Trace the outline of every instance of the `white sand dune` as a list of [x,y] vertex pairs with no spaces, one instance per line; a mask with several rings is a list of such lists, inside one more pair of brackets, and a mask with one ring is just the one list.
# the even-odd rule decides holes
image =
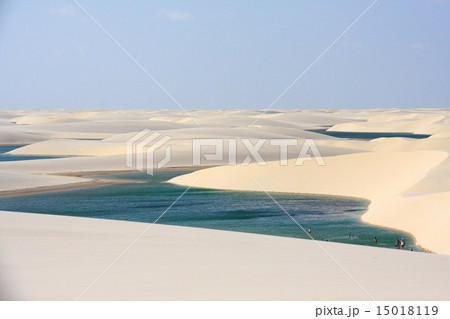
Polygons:
[[[448,288],[450,257],[446,256],[297,239],[183,227],[155,225],[102,277],[82,296],[80,300],[370,300],[371,296],[377,300],[448,300],[450,296]],[[7,290],[3,292],[3,299],[24,300],[76,300],[109,265],[147,228],[148,224],[117,221],[32,214],[0,212],[0,240],[3,256],[0,260],[0,287]],[[366,294],[322,249],[332,255],[341,266],[349,272],[370,295]]]
[[51,139],[42,142],[36,143],[19,148],[9,152],[9,154],[16,155],[43,155],[66,156],[106,156],[122,154],[126,153],[126,143],[114,143],[101,141],[87,140],[56,139]]
[[[327,157],[323,157],[326,165],[320,166],[313,160],[305,160],[302,165],[295,165],[295,160],[290,160],[285,167],[276,162],[269,162],[267,166],[262,166],[255,163],[245,166],[229,166],[217,167],[198,171],[173,178],[170,182],[186,185],[192,184],[198,178],[197,186],[211,188],[249,190],[253,191],[262,189],[253,181],[253,177],[263,185],[268,185],[267,190],[278,192],[290,192],[324,194],[345,196],[381,198],[388,195],[400,193],[421,180],[429,170],[445,160],[448,156],[446,152],[424,151],[423,152],[365,153]],[[391,177],[395,175],[395,180]]]
[[[442,193],[447,193],[450,189],[450,158],[447,159],[429,171],[425,177],[418,183],[409,188],[405,191],[404,195],[424,195]],[[441,206],[445,209],[446,209],[446,206]],[[428,201],[424,201],[425,203]]]
[[2,171],[1,174],[2,178],[10,181],[14,180],[14,183],[0,183],[0,192],[16,190],[30,189],[34,188],[43,187],[56,186],[79,183],[89,181],[81,178],[61,176],[40,175],[36,175],[16,172],[8,172]]
[[41,112],[37,114],[31,114],[14,118],[11,121],[21,125],[41,124],[48,123],[55,123],[76,122],[81,121],[86,118],[96,114],[96,112],[73,112],[69,113],[65,112],[62,112],[55,114],[55,112],[49,112],[45,113]]
[[[6,172],[13,173],[24,173],[37,176],[43,178],[48,174],[52,175],[61,173],[62,174],[67,174],[85,172],[112,171],[110,172],[129,170],[129,169],[125,164],[125,159],[124,155],[116,155],[112,156],[84,157],[79,157],[35,160],[31,161],[22,161],[0,162],[0,174]],[[15,183],[14,179],[0,179],[0,189],[6,185],[9,187],[14,187]]]
[[407,120],[399,120],[396,117],[384,119],[380,121],[375,121],[373,117],[371,121],[358,123],[350,122],[348,123],[336,124],[328,130],[333,131],[366,132],[407,132],[421,134],[434,134],[444,132],[449,128],[445,123],[446,117],[442,115],[436,115],[434,116],[423,116],[419,117],[417,116]]
[[39,130],[43,129],[57,131],[61,131],[89,133],[108,133],[112,135],[119,133],[124,133],[142,130],[150,127],[155,130],[161,130],[169,128],[178,128],[190,126],[185,124],[170,122],[153,121],[143,120],[120,121],[117,119],[114,121],[96,121],[90,122],[88,121],[84,122],[58,123],[34,125],[31,127]]
[[6,127],[0,127],[0,145],[21,145],[33,143],[45,140],[45,138],[43,137],[37,136],[33,134],[20,132],[15,132]]
[[[62,156],[75,156],[77,157],[43,160],[8,162],[0,162],[0,171],[9,171],[35,173],[70,173],[104,171],[121,171],[131,169],[126,166],[126,147],[125,142],[115,142],[68,140],[50,140],[38,143],[18,148],[8,153],[14,155],[39,155]],[[176,167],[193,167],[193,157],[192,144],[184,137],[170,141],[167,145],[172,147],[171,161],[165,168]],[[321,156],[332,156],[362,152],[361,150],[345,147],[345,145],[336,146],[332,145],[320,145]],[[270,145],[268,139],[261,148],[260,152],[264,157],[264,161],[274,161],[280,159],[279,149]],[[201,160],[201,166],[207,166],[228,165],[229,159],[228,142],[224,142],[224,159],[217,161],[209,161]],[[241,141],[236,146],[236,155],[237,163],[242,163],[248,155],[248,151]],[[287,158],[297,158],[303,140],[299,140],[299,147],[291,147],[287,154]],[[155,162],[162,160],[165,155],[165,149],[160,149],[154,152]],[[216,149],[209,147],[202,147],[203,152],[214,153]],[[255,144],[256,139],[250,139],[251,143]],[[2,182],[10,185],[7,179]],[[0,189],[3,187],[0,179]],[[221,138],[219,135],[213,138]]]

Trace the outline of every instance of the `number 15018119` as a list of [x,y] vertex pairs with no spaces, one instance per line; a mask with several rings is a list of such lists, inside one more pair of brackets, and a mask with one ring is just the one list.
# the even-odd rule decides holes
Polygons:
[[439,310],[437,306],[381,306],[377,306],[377,315],[381,316],[396,315],[400,315],[402,316],[409,315],[422,316],[420,315],[429,316],[433,316],[437,315]]

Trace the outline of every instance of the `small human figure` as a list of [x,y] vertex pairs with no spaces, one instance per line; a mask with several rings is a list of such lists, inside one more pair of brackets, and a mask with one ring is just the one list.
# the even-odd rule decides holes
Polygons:
[[378,243],[378,241],[377,237],[374,237],[373,241],[374,243]]
[[395,242],[395,246],[398,250],[400,247],[400,240],[398,237]]
[[405,247],[405,241],[403,237],[401,240],[401,249],[404,249]]
[[311,234],[312,231],[311,228],[308,228],[307,232],[309,233],[307,234]]

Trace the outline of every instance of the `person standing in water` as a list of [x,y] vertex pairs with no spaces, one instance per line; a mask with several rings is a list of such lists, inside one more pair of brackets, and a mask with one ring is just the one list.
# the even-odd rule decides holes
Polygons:
[[374,243],[378,243],[378,241],[377,237],[374,237],[373,241]]
[[307,228],[309,229],[307,231],[310,236],[312,231],[311,228]]
[[395,242],[395,247],[398,249],[400,249],[400,241],[398,237]]
[[405,243],[406,245],[404,238],[402,238],[401,241],[401,249],[404,249],[405,247]]

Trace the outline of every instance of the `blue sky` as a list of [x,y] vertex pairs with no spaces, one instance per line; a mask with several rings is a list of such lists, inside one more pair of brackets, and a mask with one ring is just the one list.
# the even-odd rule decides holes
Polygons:
[[[364,0],[258,1],[108,1],[78,0],[185,108],[227,109],[232,108],[266,108],[373,2]],[[0,4],[0,108],[59,108],[82,109],[105,108],[134,109],[177,108],[176,104],[119,49],[115,43],[70,0],[2,0]],[[377,107],[450,107],[450,0],[380,0],[273,108],[354,108]]]

